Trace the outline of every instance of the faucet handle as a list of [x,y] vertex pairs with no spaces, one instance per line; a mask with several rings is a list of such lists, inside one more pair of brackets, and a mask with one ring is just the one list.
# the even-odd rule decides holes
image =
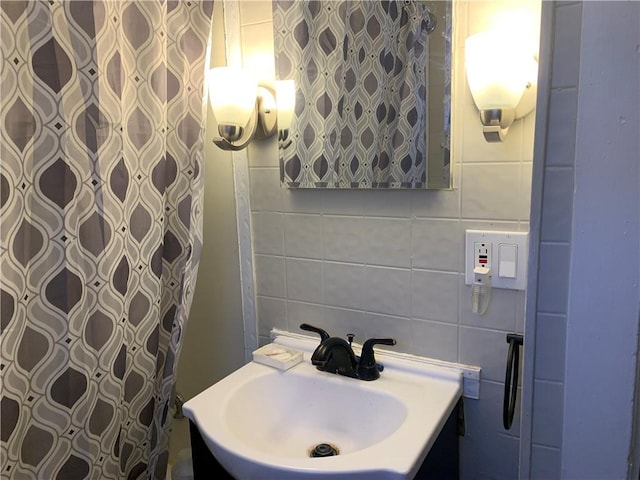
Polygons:
[[299,326],[302,330],[313,332],[319,334],[321,338],[321,343],[330,338],[330,335],[324,330],[318,327],[313,326],[309,324],[304,323]]
[[380,375],[376,364],[373,346],[378,344],[385,345],[394,345],[397,343],[395,339],[391,338],[373,338],[365,341],[362,350],[360,360],[358,366],[358,378],[367,381],[378,379]]

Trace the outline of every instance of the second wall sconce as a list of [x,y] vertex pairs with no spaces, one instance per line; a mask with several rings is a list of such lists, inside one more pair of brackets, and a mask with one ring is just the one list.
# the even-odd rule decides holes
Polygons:
[[289,128],[293,115],[293,105],[295,101],[295,89],[293,81],[276,82],[275,89],[266,84],[260,84],[245,70],[229,67],[216,67],[209,71],[207,77],[209,101],[218,125],[219,139],[214,139],[214,143],[222,149],[236,151],[246,148],[251,141],[267,138],[275,134],[277,129],[284,130]]
[[468,83],[476,106],[480,112],[480,117],[483,127],[483,134],[487,142],[502,142],[514,120],[525,116],[535,109],[537,86],[537,77],[538,65],[535,52],[531,51],[530,42],[498,30],[489,30],[467,37],[465,44],[465,64]]

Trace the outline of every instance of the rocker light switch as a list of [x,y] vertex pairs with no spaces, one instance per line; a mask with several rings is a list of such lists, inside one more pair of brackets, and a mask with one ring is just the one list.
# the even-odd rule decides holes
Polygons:
[[499,272],[498,270],[499,277],[506,278],[516,278],[517,268],[517,245],[513,244],[499,244]]

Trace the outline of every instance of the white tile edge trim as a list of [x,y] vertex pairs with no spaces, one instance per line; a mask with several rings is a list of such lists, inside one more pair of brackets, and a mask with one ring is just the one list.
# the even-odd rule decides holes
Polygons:
[[[400,361],[397,363],[410,363],[436,367],[447,370],[455,374],[461,374],[463,381],[463,391],[462,396],[471,399],[480,399],[480,389],[481,369],[480,367],[441,360],[376,348],[376,354],[384,357],[387,362]],[[307,352],[312,352],[318,344],[318,339],[313,337],[274,328],[270,334],[271,338],[274,342],[284,346],[300,349]],[[358,353],[362,346],[354,342],[354,350]]]
[[233,153],[233,164],[236,206],[237,225],[238,233],[242,308],[245,351],[245,359],[248,363],[252,358],[252,352],[258,347],[258,335],[255,296],[252,243],[251,237],[249,180],[248,161],[246,151]]
[[[252,358],[252,352],[257,349],[258,344],[257,321],[255,297],[252,244],[251,235],[251,226],[250,187],[247,149],[232,152],[232,157],[236,211],[236,217],[238,236],[242,311],[244,336],[245,361],[249,362]],[[227,66],[242,66],[240,19],[239,5],[237,0],[224,0],[224,7],[225,43]]]
[[524,336],[526,344],[522,360],[522,375],[519,456],[519,480],[530,479],[532,474],[533,418],[533,407],[535,383],[536,330],[538,295],[538,273],[542,218],[543,192],[547,152],[548,116],[550,105],[552,62],[556,2],[543,2],[541,6],[540,47],[539,55],[540,59],[536,110],[534,148],[532,171],[531,202],[529,224],[529,244],[526,287]]

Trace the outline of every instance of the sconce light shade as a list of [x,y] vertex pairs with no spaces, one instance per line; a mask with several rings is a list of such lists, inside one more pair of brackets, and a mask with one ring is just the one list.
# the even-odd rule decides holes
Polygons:
[[259,85],[253,76],[248,72],[240,68],[224,67],[218,67],[210,70],[207,75],[208,90],[210,103],[215,117],[218,123],[218,132],[221,138],[214,139],[214,143],[224,150],[236,151],[246,148],[252,140],[270,137],[276,130],[276,105],[272,89],[267,86]]
[[[481,120],[484,127],[483,132],[487,141],[502,141],[513,121],[527,114],[535,108],[535,94],[537,82],[537,62],[529,44],[526,40],[502,31],[491,30],[476,34],[466,39],[465,46],[465,64],[468,83],[476,106],[480,112]],[[522,97],[527,97],[524,102]]]
[[219,67],[209,70],[207,77],[209,100],[218,124],[245,128],[256,108],[257,82],[246,72],[240,69],[227,67]]
[[295,109],[295,98],[296,100],[295,84],[295,80],[282,80],[276,82],[276,96],[278,112],[277,118],[278,130],[282,131],[290,129]]

